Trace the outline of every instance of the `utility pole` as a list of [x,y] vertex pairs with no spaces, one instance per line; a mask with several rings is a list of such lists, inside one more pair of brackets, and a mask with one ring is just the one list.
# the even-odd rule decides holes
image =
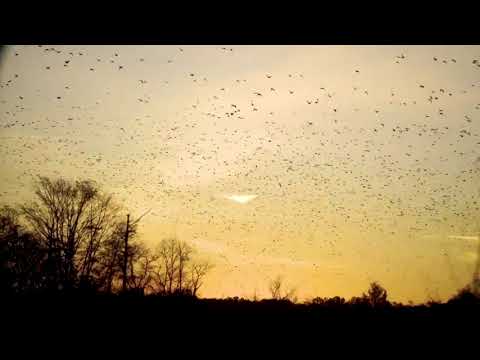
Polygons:
[[125,235],[124,250],[124,254],[123,273],[122,290],[124,294],[126,292],[127,284],[127,274],[128,254],[128,242],[129,230],[130,214],[127,214],[127,219]]

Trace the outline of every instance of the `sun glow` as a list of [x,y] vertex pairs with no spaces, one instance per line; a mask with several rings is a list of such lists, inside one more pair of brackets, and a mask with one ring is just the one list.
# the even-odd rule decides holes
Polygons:
[[226,195],[225,198],[241,204],[245,204],[251,201],[257,197],[257,195]]

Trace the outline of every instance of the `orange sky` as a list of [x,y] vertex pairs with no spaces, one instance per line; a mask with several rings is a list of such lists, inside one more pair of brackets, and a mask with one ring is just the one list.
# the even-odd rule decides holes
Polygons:
[[444,299],[469,281],[476,259],[478,206],[480,81],[480,46],[89,46],[47,46],[9,46],[0,69],[0,203],[20,202],[31,197],[32,176],[40,175],[93,178],[101,183],[135,214],[154,209],[143,221],[142,238],[152,245],[172,234],[195,245],[201,255],[216,264],[200,294],[206,296],[267,296],[268,281],[280,273],[288,285],[296,288],[300,298],[341,295],[348,298],[365,291],[370,281],[377,280],[387,288],[393,301],[423,301],[429,297]]

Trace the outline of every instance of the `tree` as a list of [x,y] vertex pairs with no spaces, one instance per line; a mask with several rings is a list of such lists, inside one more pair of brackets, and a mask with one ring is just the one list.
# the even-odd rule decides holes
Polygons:
[[39,177],[35,185],[35,194],[38,199],[21,207],[26,223],[34,236],[46,250],[45,272],[47,276],[48,287],[70,289],[78,285],[80,281],[89,281],[97,271],[100,262],[98,257],[104,243],[111,239],[117,229],[116,219],[119,208],[113,204],[112,197],[102,193],[97,185],[91,181],[68,181],[64,179],[52,180],[46,177]]
[[383,307],[388,305],[389,303],[387,299],[387,291],[380,284],[376,282],[372,282],[368,291],[368,293],[363,295],[363,296],[371,307]]
[[156,264],[154,274],[154,288],[156,293],[165,295],[180,294],[190,294],[195,296],[202,285],[204,278],[212,266],[207,262],[197,261],[193,259],[194,249],[188,244],[175,238],[168,238],[163,240],[157,247],[155,252],[156,258]]
[[212,265],[205,261],[201,262],[191,263],[190,274],[190,279],[188,287],[190,290],[193,296],[196,296],[198,291],[203,284],[203,280],[206,275],[211,268],[212,270]]
[[131,246],[130,255],[128,261],[129,262],[128,289],[136,292],[142,294],[147,290],[152,289],[152,283],[154,280],[154,273],[155,261],[157,260],[157,256],[148,248],[142,243],[138,243]]
[[323,305],[325,304],[327,299],[325,299],[321,297],[314,297],[316,298],[311,299],[309,303],[313,305]]
[[99,289],[107,293],[112,293],[120,284],[122,274],[123,256],[124,258],[123,247],[124,241],[123,236],[125,232],[125,224],[121,222],[118,222],[115,227],[112,236],[103,243],[103,245],[99,251],[99,261],[96,272],[98,285]]
[[285,290],[285,293],[282,289],[283,283],[283,278],[280,276],[278,276],[270,282],[269,289],[273,300],[286,300],[294,302],[296,301],[295,293],[296,291],[294,288]]
[[39,288],[42,282],[42,272],[41,265],[45,255],[43,250],[35,240],[32,235],[26,231],[19,221],[19,214],[17,210],[8,206],[5,206],[0,209],[0,292],[7,293],[18,293]]
[[21,206],[18,211],[9,207],[0,208],[0,270],[1,290],[19,292],[39,288],[57,290],[84,289],[110,293],[126,290],[141,293],[148,291],[164,294],[184,293],[196,295],[203,282],[204,277],[211,267],[207,262],[201,262],[193,259],[194,250],[188,243],[172,239],[164,239],[154,253],[136,238],[139,220],[148,212],[133,221],[120,216],[120,207],[115,204],[111,196],[101,191],[97,184],[92,181],[72,181],[39,177],[35,184],[35,200]]
[[185,242],[180,241],[177,243],[178,261],[178,282],[176,290],[180,293],[184,290],[186,270],[186,267],[190,259],[191,255],[193,251],[192,247]]
[[[138,221],[130,222],[119,220],[115,223],[115,228],[112,234],[102,245],[99,255],[98,271],[96,273],[97,282],[101,290],[108,293],[125,291],[126,292],[143,292],[150,287],[153,275],[155,256],[142,242],[137,241]],[[125,252],[125,239],[128,230],[128,242]]]
[[270,282],[269,290],[270,290],[271,295],[272,299],[278,300],[281,299],[281,295],[282,279],[280,276],[276,276],[278,277],[276,278]]
[[175,289],[175,285],[177,278],[178,264],[179,260],[178,247],[178,242],[176,238],[163,239],[156,250],[159,261],[157,268],[157,278],[158,286],[157,284],[158,291],[167,294],[172,294]]
[[351,305],[356,306],[363,307],[367,305],[367,306],[369,305],[369,301],[367,297],[363,296],[357,297],[358,296],[353,296],[348,303]]
[[452,298],[448,300],[448,304],[456,304],[464,306],[480,304],[480,296],[476,293],[471,284],[468,285],[460,289]]

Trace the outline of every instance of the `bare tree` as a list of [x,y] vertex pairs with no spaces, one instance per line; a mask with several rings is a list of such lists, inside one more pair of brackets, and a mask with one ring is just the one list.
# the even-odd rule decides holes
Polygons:
[[184,286],[186,273],[186,266],[188,262],[193,251],[192,247],[185,242],[179,241],[177,245],[178,259],[178,277],[177,286],[175,290],[180,293],[184,290]]
[[203,283],[204,277],[211,268],[210,264],[206,262],[199,262],[193,260],[194,249],[187,243],[173,238],[169,238],[161,241],[156,250],[156,264],[154,274],[154,288],[157,293],[169,295],[176,293],[189,293],[195,296]]
[[211,270],[213,266],[209,263],[205,261],[201,262],[193,263],[190,268],[190,280],[188,286],[193,296],[197,295],[198,291],[203,284],[203,280],[207,273]]
[[[63,179],[50,179],[46,177],[39,177],[35,184],[35,200],[22,206],[18,212],[10,208],[0,209],[0,241],[0,259],[0,279],[4,277],[18,289],[25,287],[40,287],[59,290],[78,288],[100,290],[110,293],[120,290],[121,285],[133,289],[146,289],[152,281],[155,256],[142,244],[136,241],[137,228],[140,220],[147,212],[134,221],[120,217],[120,207],[115,204],[111,196],[102,192],[95,182],[89,181],[70,181]],[[27,262],[31,262],[29,281],[35,280],[36,285],[24,284],[19,270],[26,272]],[[182,246],[180,250],[180,266],[182,270],[189,258],[188,247]],[[170,285],[173,286],[176,274],[169,270]],[[28,248],[32,258],[22,252],[22,248]],[[183,269],[180,273],[180,286],[183,286]],[[20,226],[19,217],[24,221],[26,227]],[[174,270],[177,271],[177,262],[174,258]],[[14,259],[20,256],[23,262]],[[14,266],[16,273],[12,272]]]
[[35,236],[47,250],[47,270],[50,286],[69,288],[74,287],[80,278],[87,279],[91,277],[98,262],[97,258],[101,245],[115,233],[115,219],[118,208],[114,206],[111,197],[103,194],[95,183],[91,181],[78,181],[74,182],[61,179],[52,180],[46,177],[40,177],[35,185],[35,194],[38,199],[22,207],[22,212],[29,227]]
[[116,236],[117,226],[118,207],[112,204],[112,200],[111,196],[98,196],[97,201],[91,204],[88,210],[88,232],[85,240],[78,249],[78,267],[80,279],[87,282],[92,282],[98,276],[99,272],[101,250],[110,240]]
[[269,288],[272,298],[273,299],[278,300],[282,297],[281,296],[282,278],[280,276],[276,276],[278,277],[276,278],[270,282],[270,284]]
[[272,298],[272,299],[279,300],[286,300],[294,302],[296,301],[295,293],[297,291],[293,288],[283,291],[282,286],[283,288],[283,279],[281,276],[277,276],[275,279],[270,282],[269,288]]
[[97,275],[100,289],[108,293],[113,292],[117,285],[120,283],[122,274],[123,254],[123,242],[124,224],[118,223],[116,226],[116,230],[110,239],[105,242],[100,250]]
[[129,266],[128,288],[137,292],[143,294],[152,288],[152,283],[154,280],[154,273],[155,261],[157,260],[157,256],[148,248],[143,243],[139,243],[132,246],[129,259],[128,258]]
[[[116,222],[114,231],[109,239],[103,243],[99,254],[98,277],[102,290],[108,293],[122,291],[127,291],[140,285],[138,280],[134,280],[138,275],[139,268],[137,264],[149,251],[142,243],[137,241],[137,234],[138,222],[131,222],[127,224],[123,219]],[[125,249],[125,236],[128,235],[129,241]]]
[[160,274],[162,286],[164,287],[164,293],[168,294],[172,294],[175,289],[175,285],[177,277],[177,273],[179,264],[178,243],[177,239],[172,238],[162,240],[157,249],[157,253],[159,260],[158,273]]

